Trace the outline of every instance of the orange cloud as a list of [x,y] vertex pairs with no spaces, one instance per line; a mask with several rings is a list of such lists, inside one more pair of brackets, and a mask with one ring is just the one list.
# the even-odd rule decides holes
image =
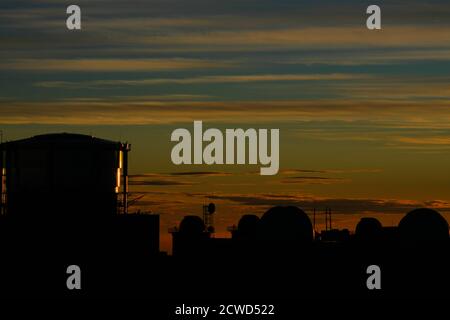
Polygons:
[[108,72],[123,72],[130,71],[137,72],[150,71],[173,70],[198,69],[221,68],[232,65],[230,62],[194,59],[17,59],[0,63],[0,69],[9,70],[47,71],[50,72],[73,71],[86,71],[91,72],[95,71]]
[[433,136],[431,137],[397,137],[395,140],[402,143],[417,145],[425,145],[450,146],[450,137],[448,136]]
[[210,51],[216,49],[227,51],[239,51],[251,49],[253,50],[265,48],[277,49],[294,48],[326,48],[365,47],[369,46],[378,47],[382,46],[395,47],[404,47],[441,46],[446,43],[450,43],[450,31],[448,26],[389,26],[378,32],[371,32],[362,24],[358,27],[313,27],[277,29],[221,31],[204,33],[186,32],[161,36],[147,36],[137,37],[131,41],[144,44],[148,43],[164,45],[166,49],[180,47],[186,49]]
[[351,74],[334,73],[330,74],[276,74],[254,75],[229,75],[207,76],[180,78],[158,78],[134,80],[100,80],[80,82],[60,81],[51,81],[39,82],[34,85],[39,87],[52,88],[88,88],[97,87],[120,86],[137,86],[161,84],[199,84],[222,83],[236,83],[259,82],[294,81],[327,81],[354,80],[371,79],[372,76],[365,74]]
[[160,101],[103,99],[94,101],[44,101],[40,102],[8,101],[0,101],[0,123],[9,124],[39,123],[44,124],[144,124],[191,122],[197,119],[214,122],[253,123],[272,121],[317,121],[336,120],[347,121],[366,120],[375,122],[380,121],[390,121],[394,126],[395,122],[404,124],[409,122],[434,127],[450,127],[450,100],[414,101],[380,101],[337,99],[253,101]]

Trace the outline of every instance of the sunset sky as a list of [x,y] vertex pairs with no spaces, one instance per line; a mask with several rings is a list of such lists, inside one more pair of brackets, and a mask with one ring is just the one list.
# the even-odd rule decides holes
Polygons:
[[[369,31],[366,27],[366,9],[373,1],[231,0],[175,0],[121,1],[88,0],[67,1],[1,0],[0,5],[0,129],[5,139],[12,140],[49,132],[77,132],[131,143],[131,189],[135,196],[145,194],[135,207],[161,214],[162,250],[169,250],[170,244],[167,229],[177,224],[184,214],[201,214],[202,205],[214,201],[217,206],[216,228],[220,236],[227,235],[226,227],[236,223],[243,213],[262,214],[270,205],[295,204],[309,212],[315,207],[321,212],[326,206],[332,208],[336,227],[353,229],[361,216],[376,216],[386,225],[395,225],[406,212],[420,206],[434,207],[450,219],[450,1],[376,1],[382,10],[382,31]],[[280,173],[275,176],[259,176],[259,166],[174,166],[170,158],[170,133],[177,128],[192,128],[193,120],[202,120],[206,128],[280,128]],[[66,30],[66,6],[78,4],[82,11],[82,31]]]

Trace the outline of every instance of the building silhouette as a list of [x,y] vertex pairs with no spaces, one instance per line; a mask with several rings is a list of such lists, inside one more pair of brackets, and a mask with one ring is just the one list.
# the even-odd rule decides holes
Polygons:
[[47,216],[61,216],[62,207],[66,217],[73,214],[76,218],[82,215],[111,216],[125,211],[127,207],[128,153],[131,149],[129,144],[105,140],[84,135],[63,133],[36,136],[26,139],[3,143],[1,146],[3,175],[5,180],[3,193],[6,195],[2,204],[3,215],[33,215],[36,210]]
[[154,256],[159,255],[159,216],[147,214],[128,214],[128,154],[131,149],[129,144],[101,139],[86,135],[62,133],[41,135],[25,139],[2,143],[0,147],[1,188],[0,223],[0,234],[2,247],[9,251],[8,244],[17,252],[25,256],[38,254],[47,258],[70,253],[74,255],[114,257],[135,255]]
[[[346,229],[333,229],[331,225],[331,208],[326,209],[327,228],[317,233],[307,213],[296,206],[273,206],[260,216],[249,214],[243,215],[234,227],[229,228],[230,238],[216,238],[214,223],[215,204],[203,206],[203,216],[186,215],[177,226],[170,229],[173,240],[173,255],[162,254],[159,249],[160,220],[158,215],[130,213],[128,209],[128,160],[129,144],[105,140],[83,135],[62,133],[39,136],[0,144],[1,191],[0,224],[0,254],[4,258],[0,268],[0,292],[15,295],[73,296],[78,294],[65,290],[65,268],[72,263],[79,264],[86,273],[87,284],[80,295],[90,297],[142,296],[163,299],[206,298],[210,297],[261,298],[288,299],[294,291],[297,297],[396,297],[419,296],[424,293],[429,297],[449,297],[448,288],[450,284],[449,226],[443,216],[435,210],[423,208],[414,210],[406,214],[397,227],[384,227],[376,218],[364,217],[356,224],[354,235]],[[383,272],[383,292],[369,292],[365,285],[367,265],[381,265]],[[39,277],[27,270],[31,264]]]

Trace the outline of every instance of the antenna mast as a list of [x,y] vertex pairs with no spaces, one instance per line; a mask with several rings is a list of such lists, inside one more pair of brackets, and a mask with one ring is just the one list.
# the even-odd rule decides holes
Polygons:
[[214,214],[216,209],[214,203],[210,203],[209,205],[204,205],[203,208],[203,220],[207,231],[211,233],[213,233],[215,232],[214,225]]

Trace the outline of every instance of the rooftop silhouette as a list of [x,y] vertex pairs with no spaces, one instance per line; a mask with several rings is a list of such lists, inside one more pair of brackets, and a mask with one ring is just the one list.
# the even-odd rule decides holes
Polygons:
[[419,208],[408,213],[399,223],[399,232],[402,240],[416,242],[444,242],[448,240],[449,234],[449,226],[447,221],[437,211],[426,208]]
[[[226,297],[231,291],[235,296],[274,297],[290,298],[291,292],[285,285],[295,287],[298,294],[308,296],[312,294],[361,296],[368,293],[361,281],[368,263],[381,265],[387,270],[385,295],[392,297],[400,293],[407,295],[420,294],[421,290],[427,294],[448,296],[448,290],[443,290],[450,282],[446,270],[449,266],[449,227],[447,221],[436,210],[421,208],[407,213],[397,227],[384,227],[376,218],[364,217],[355,227],[355,233],[331,228],[331,210],[327,209],[327,230],[315,234],[308,213],[295,206],[273,206],[260,217],[251,214],[243,215],[235,227],[230,228],[231,237],[221,238],[214,236],[214,205],[204,206],[204,216],[187,215],[171,232],[174,240],[172,256],[159,252],[160,223],[158,215],[132,214],[127,211],[127,154],[130,149],[128,144],[103,140],[81,135],[55,134],[0,144],[2,175],[0,229],[0,252],[6,261],[0,268],[0,279],[4,285],[0,289],[13,295],[31,294],[41,292],[50,295],[68,294],[61,285],[58,271],[68,263],[78,263],[87,268],[89,283],[84,294],[92,296],[132,294],[160,298],[187,297],[207,297],[212,294]],[[38,279],[28,276],[21,266],[29,265],[30,261],[40,261],[38,269],[44,276]],[[430,276],[437,281],[418,281],[411,285],[407,280],[418,275],[424,279]]]

